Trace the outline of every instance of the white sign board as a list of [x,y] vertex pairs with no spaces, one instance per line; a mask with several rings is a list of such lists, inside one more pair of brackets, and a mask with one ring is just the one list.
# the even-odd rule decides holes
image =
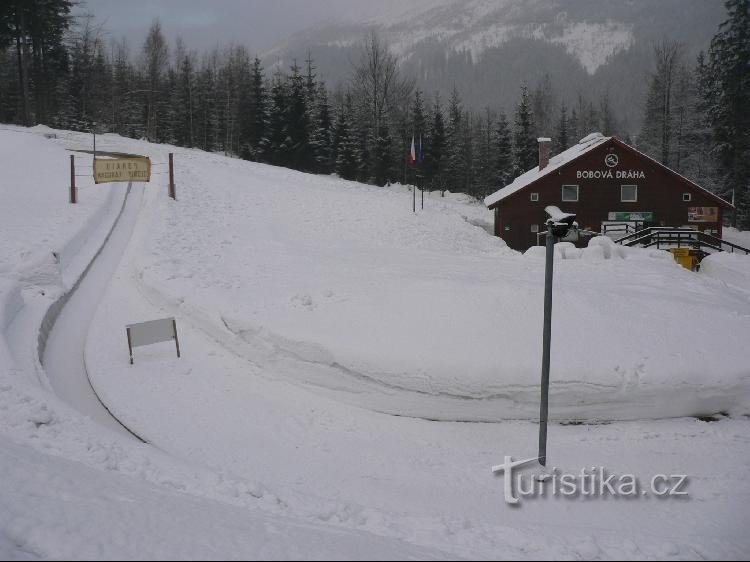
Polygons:
[[180,357],[179,343],[177,338],[176,323],[174,317],[127,325],[126,329],[130,354],[130,363],[133,364],[133,356],[132,349],[136,347],[174,340],[176,345],[177,352],[177,356]]

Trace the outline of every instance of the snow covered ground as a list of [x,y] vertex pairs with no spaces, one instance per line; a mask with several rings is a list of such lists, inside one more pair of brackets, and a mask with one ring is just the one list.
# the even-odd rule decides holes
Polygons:
[[[551,425],[549,457],[554,466],[574,472],[595,465],[648,478],[657,473],[690,475],[689,500],[535,499],[517,509],[503,504],[503,480],[489,471],[507,455],[526,459],[536,454],[535,410],[538,390],[543,264],[536,251],[518,255],[487,232],[492,216],[480,205],[461,196],[429,194],[424,211],[412,214],[409,190],[397,185],[382,189],[107,135],[96,140],[100,148],[150,155],[159,164],[175,151],[178,202],[167,200],[164,175],[130,191],[139,208],[133,234],[98,307],[86,341],[85,360],[93,386],[110,410],[148,444],[110,432],[64,403],[47,384],[28,334],[55,298],[69,288],[102,243],[123,203],[125,185],[83,188],[80,207],[67,205],[67,148],[89,148],[87,135],[12,128],[0,131],[0,154],[12,161],[20,192],[3,182],[3,236],[0,258],[0,319],[0,557],[7,558],[73,557],[303,558],[744,558],[750,551],[744,523],[748,518],[750,441],[749,376],[745,347],[750,320],[750,282],[742,256],[716,256],[697,275],[682,269],[663,253],[615,248],[602,239],[583,251],[559,245],[556,269],[552,407],[557,419],[638,420],[591,425]],[[124,324],[169,315],[176,315],[183,358],[168,343],[135,350],[135,366],[128,365]],[[697,415],[717,414],[715,423],[692,418],[654,419]],[[50,166],[33,165],[40,154]]]
[[[127,281],[153,304],[189,321],[248,360],[297,386],[372,410],[421,418],[465,421],[536,418],[538,409],[544,264],[537,251],[521,256],[482,228],[492,217],[482,205],[455,197],[429,196],[424,210],[413,215],[411,196],[401,185],[388,190],[190,151],[177,151],[179,203],[173,206],[159,190],[150,189]],[[558,419],[635,419],[750,411],[750,367],[746,362],[745,335],[750,332],[750,302],[745,291],[681,269],[665,251],[615,248],[607,239],[598,239],[585,252],[563,246],[556,274],[554,312],[552,413]],[[110,334],[136,319],[105,307],[89,344],[97,385],[104,387],[123,378],[108,365],[125,350]]]

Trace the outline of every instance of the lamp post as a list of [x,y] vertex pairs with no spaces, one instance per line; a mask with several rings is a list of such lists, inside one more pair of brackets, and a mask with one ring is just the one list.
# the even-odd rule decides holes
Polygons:
[[550,369],[551,329],[552,295],[554,256],[554,246],[557,239],[553,233],[554,220],[550,219],[547,223],[544,304],[543,341],[541,392],[539,440],[539,462],[542,467],[546,467],[547,428],[548,420],[549,377]]
[[554,246],[558,239],[567,236],[570,229],[576,229],[575,214],[563,213],[557,206],[547,206],[544,211],[551,217],[546,221],[547,231],[546,244],[545,279],[544,306],[542,372],[541,381],[540,421],[539,436],[539,453],[538,458],[542,471],[539,479],[544,479],[547,457],[547,437],[551,349],[551,327],[554,254]]

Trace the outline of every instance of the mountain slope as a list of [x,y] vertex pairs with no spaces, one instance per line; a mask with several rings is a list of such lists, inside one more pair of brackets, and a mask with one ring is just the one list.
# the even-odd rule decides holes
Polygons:
[[341,7],[335,20],[297,34],[271,50],[265,57],[265,63],[287,65],[292,57],[303,59],[308,48],[316,60],[320,76],[333,83],[348,79],[358,47],[369,30],[375,30],[399,57],[406,71],[417,77],[419,85],[429,92],[438,91],[447,95],[454,83],[459,85],[464,102],[478,109],[486,105],[508,109],[515,103],[521,81],[533,85],[546,73],[550,74],[558,94],[571,102],[579,91],[592,99],[609,89],[616,109],[624,117],[626,130],[636,130],[640,116],[638,105],[643,98],[644,74],[650,70],[652,42],[665,35],[685,42],[686,59],[690,64],[698,51],[705,49],[723,16],[722,3],[699,0],[666,0],[659,2],[603,0],[535,1],[511,0],[423,0],[418,2],[377,2],[375,6],[364,7],[359,3]]

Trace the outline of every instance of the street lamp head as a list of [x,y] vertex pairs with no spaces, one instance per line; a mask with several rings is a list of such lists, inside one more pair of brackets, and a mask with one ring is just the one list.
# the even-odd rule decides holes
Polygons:
[[548,228],[555,237],[562,238],[567,236],[570,229],[577,229],[578,225],[575,213],[566,213],[562,211],[556,206],[549,206],[544,209],[549,218],[547,219],[546,224]]

